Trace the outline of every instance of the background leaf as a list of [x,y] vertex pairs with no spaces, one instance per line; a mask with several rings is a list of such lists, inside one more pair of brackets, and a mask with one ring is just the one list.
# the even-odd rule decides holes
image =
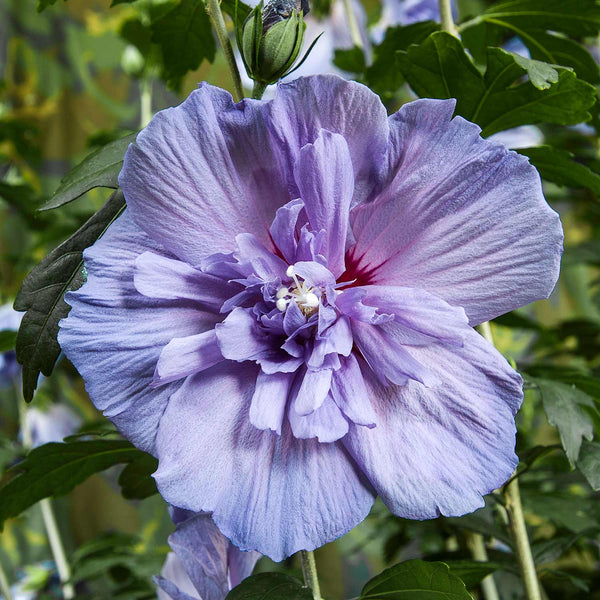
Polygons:
[[40,500],[47,497],[64,495],[93,474],[115,465],[139,460],[144,454],[128,442],[119,440],[93,440],[65,443],[49,443],[32,450],[24,460],[10,470],[21,472],[0,489],[0,529],[8,518],[15,517]]
[[390,600],[441,600],[472,600],[471,596],[466,589],[464,583],[456,576],[452,574],[446,564],[439,562],[427,562],[417,559],[404,562],[387,569],[369,581],[363,588],[360,599],[365,600],[385,599]]
[[135,141],[137,132],[112,142],[100,148],[88,156],[63,178],[59,187],[50,200],[43,205],[39,210],[48,210],[59,207],[70,202],[96,187],[118,188],[118,176],[123,164],[123,158],[129,144]]

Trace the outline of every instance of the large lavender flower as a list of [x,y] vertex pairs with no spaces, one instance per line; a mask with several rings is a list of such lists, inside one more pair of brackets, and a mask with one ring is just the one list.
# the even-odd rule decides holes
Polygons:
[[388,118],[379,98],[364,86],[333,76],[316,76],[279,86],[275,100],[233,102],[227,92],[203,83],[181,106],[160,112],[127,151],[120,179],[129,209],[85,255],[88,278],[83,288],[66,296],[73,310],[61,324],[60,344],[85,379],[90,397],[133,443],[159,457],[156,482],[166,501],[190,510],[211,512],[220,530],[241,549],[255,549],[278,560],[300,549],[313,549],[347,532],[367,515],[377,493],[395,514],[416,519],[465,514],[483,505],[482,496],[502,484],[516,467],[514,416],[522,400],[521,378],[471,326],[550,294],[558,274],[562,235],[558,215],[545,204],[538,174],[525,158],[479,136],[479,128],[459,117],[452,119],[454,100],[417,100]]
[[243,552],[231,544],[218,530],[208,514],[196,514],[176,508],[170,510],[177,530],[169,536],[169,544],[174,551],[168,554],[160,576],[154,578],[159,587],[158,594],[159,600],[223,600],[229,591],[250,575],[260,555],[255,552]]

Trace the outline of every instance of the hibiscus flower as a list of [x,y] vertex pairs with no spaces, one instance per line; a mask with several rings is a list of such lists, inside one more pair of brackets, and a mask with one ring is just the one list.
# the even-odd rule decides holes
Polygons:
[[522,380],[504,358],[471,327],[550,294],[557,279],[563,235],[558,215],[545,203],[538,174],[525,158],[481,137],[479,127],[453,115],[454,100],[416,100],[388,118],[379,98],[366,87],[331,75],[305,78],[279,86],[275,100],[233,103],[229,93],[203,83],[182,105],[158,113],[127,150],[120,181],[129,208],[84,255],[88,282],[65,298],[73,308],[59,331],[61,347],[83,376],[91,399],[131,442],[158,457],[157,485],[170,504],[194,511],[208,511],[223,534],[242,550],[253,549],[278,560],[301,549],[311,550],[341,536],[366,517],[377,493],[395,515],[415,519],[465,514],[483,505],[482,496],[501,485],[516,467],[514,416],[522,400]]

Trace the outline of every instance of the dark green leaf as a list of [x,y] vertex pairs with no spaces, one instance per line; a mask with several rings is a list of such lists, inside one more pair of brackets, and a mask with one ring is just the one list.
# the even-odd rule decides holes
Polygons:
[[149,454],[141,453],[139,457],[135,460],[126,465],[118,480],[122,494],[127,499],[142,499],[158,493],[155,481],[151,476],[156,470],[158,466],[158,460]]
[[488,575],[498,570],[504,570],[508,568],[506,563],[490,561],[484,562],[469,560],[448,560],[443,562],[450,568],[450,573],[460,578],[468,589],[477,585]]
[[574,385],[582,391],[595,398],[600,398],[600,379],[576,368],[562,367],[551,364],[545,364],[541,363],[527,367],[527,373],[533,376],[562,382],[570,385]]
[[129,144],[135,141],[136,132],[108,144],[89,155],[63,178],[59,187],[49,201],[42,206],[40,210],[49,210],[66,204],[81,196],[95,187],[118,188],[118,176],[123,164],[123,158]]
[[0,330],[0,353],[6,352],[10,350],[14,349],[15,344],[16,340],[17,332],[13,330]]
[[593,36],[600,30],[600,5],[594,0],[534,0],[513,0],[496,4],[488,8],[479,19],[488,22],[504,26],[513,32],[518,34],[518,30],[550,30],[564,33],[574,37]]
[[583,441],[577,461],[577,467],[583,474],[594,491],[600,491],[600,443],[596,442],[589,442]]
[[[444,32],[436,32],[429,36],[422,44],[410,46],[406,52],[400,52],[398,60],[401,70],[414,91],[421,97],[444,98],[457,98],[456,112],[481,126],[484,136],[522,125],[544,122],[566,125],[588,120],[591,116],[588,110],[595,102],[595,89],[588,83],[578,80],[572,71],[519,57],[498,48],[488,48],[486,75],[480,73],[464,50],[459,40]],[[519,82],[523,75],[528,75],[530,81]]]
[[49,376],[60,353],[60,348],[56,339],[59,321],[68,315],[70,308],[63,299],[65,292],[76,289],[82,285],[85,279],[82,254],[83,250],[94,243],[120,214],[124,208],[125,202],[122,192],[116,191],[101,209],[67,240],[55,249],[34,268],[25,279],[14,304],[16,310],[27,311],[23,318],[16,340],[17,361],[23,366],[23,393],[26,400],[30,401],[36,388],[39,373]]
[[509,535],[501,528],[496,526],[493,522],[486,519],[480,515],[478,510],[478,512],[460,517],[448,518],[444,521],[455,528],[462,529],[467,529],[481,534],[487,536],[495,538],[511,547],[512,543]]
[[361,73],[365,70],[366,64],[365,66],[364,50],[356,46],[350,49],[336,49],[334,53],[334,59],[333,61],[336,66],[342,70],[353,73]]
[[577,188],[586,187],[592,190],[595,194],[600,195],[600,176],[584,165],[573,160],[573,154],[564,150],[555,149],[549,146],[541,146],[531,148],[519,149],[518,152],[528,157],[530,161],[538,170],[543,178],[559,185],[564,185]]
[[64,495],[93,474],[104,470],[114,465],[131,462],[138,459],[143,453],[128,442],[120,440],[96,440],[65,443],[49,443],[32,450],[23,461],[10,470],[21,472],[0,489],[0,529],[8,518],[15,517],[43,498]]
[[384,96],[395,93],[404,82],[404,77],[397,64],[397,52],[406,50],[410,45],[421,43],[432,33],[439,29],[439,24],[432,21],[427,21],[404,26],[399,26],[387,29],[385,37],[381,44],[373,49],[373,63],[366,70],[364,76],[365,82],[377,93]]
[[597,502],[592,499],[562,491],[545,493],[539,489],[539,484],[537,483],[532,486],[521,485],[521,493],[525,510],[534,514],[555,524],[577,533],[594,528],[598,528],[597,512],[596,507]]
[[532,30],[520,35],[522,40],[529,50],[532,58],[554,64],[572,68],[580,79],[593,83],[598,83],[600,79],[599,67],[594,58],[586,48],[572,39],[560,36],[541,30]]
[[568,535],[555,537],[550,539],[538,541],[531,544],[535,564],[541,564],[554,561],[561,557],[577,540],[587,534],[591,534],[595,533],[596,529],[591,529]]
[[562,445],[572,467],[574,467],[578,457],[583,439],[591,440],[593,436],[594,425],[591,417],[585,406],[594,410],[595,406],[593,399],[575,386],[539,378],[528,378],[529,382],[533,383],[540,393],[544,409],[549,423],[558,429]]
[[427,562],[417,559],[404,562],[387,569],[369,581],[364,587],[360,595],[361,600],[383,599],[392,600],[473,600],[461,579],[451,573],[447,565],[440,562]]
[[574,263],[584,263],[597,266],[600,266],[600,240],[594,239],[579,244],[575,246],[567,247],[563,258],[563,262]]
[[287,575],[280,573],[260,573],[244,580],[226,595],[226,600],[312,600],[312,592],[296,579]]
[[163,75],[170,87],[177,87],[188,72],[198,68],[204,59],[213,62],[216,50],[211,26],[203,0],[180,0],[182,1],[152,23],[152,41],[161,47],[163,62]]

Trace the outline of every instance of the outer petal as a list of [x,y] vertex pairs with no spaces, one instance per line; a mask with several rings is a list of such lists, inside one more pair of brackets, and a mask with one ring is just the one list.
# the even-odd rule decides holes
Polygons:
[[247,100],[235,105],[227,92],[202,83],[180,106],[159,112],[138,136],[135,145],[131,145],[126,154],[119,180],[136,224],[180,258],[194,265],[213,252],[234,250],[234,235],[251,231],[264,241],[268,241],[268,229],[277,208],[289,201],[279,157],[270,140],[263,119],[264,103]]
[[354,189],[354,180],[352,163],[347,144],[342,136],[322,129],[314,144],[308,144],[302,148],[294,168],[295,178],[311,227],[315,231],[325,230],[324,242],[320,252],[327,260],[327,267],[336,278],[345,270],[344,261],[350,206]]
[[86,383],[86,388],[94,404],[108,416],[131,441],[144,450],[152,452],[158,423],[170,396],[181,384],[176,382],[154,390],[149,388],[160,353],[173,338],[184,337],[212,328],[219,317],[200,310],[188,301],[156,299],[143,296],[136,290],[133,281],[136,258],[148,250],[165,256],[165,252],[134,225],[127,210],[109,229],[101,239],[84,253],[88,281],[79,290],[67,294],[65,299],[72,307],[68,317],[60,322],[59,342],[64,352],[79,371]]
[[256,549],[277,561],[301,549],[314,549],[346,533],[367,515],[373,500],[372,491],[342,447],[337,444],[321,444],[315,440],[295,440],[286,424],[280,437],[268,431],[260,431],[249,423],[248,412],[257,371],[253,365],[238,365],[234,368],[219,366],[188,379],[182,388],[173,395],[162,420],[158,440],[159,469],[154,475],[162,495],[170,502],[190,509],[214,511],[213,518],[219,529],[240,549]]
[[557,279],[562,245],[562,230],[558,216],[544,201],[538,172],[522,157],[502,146],[479,138],[479,128],[459,117],[451,120],[455,101],[419,100],[406,105],[390,119],[391,149],[387,184],[375,202],[355,208],[350,218],[357,243],[351,250],[347,265],[363,282],[423,288],[445,299],[449,304],[463,306],[472,324],[476,324],[538,299],[548,297]]
[[229,591],[228,570],[228,553],[229,541],[220,533],[210,516],[206,514],[199,514],[178,524],[175,532],[169,536],[169,544],[183,564],[185,570],[202,600],[223,600]]
[[383,388],[366,369],[362,369],[378,418],[378,424],[376,428],[353,427],[343,441],[391,511],[400,516],[415,519],[463,515],[483,505],[482,495],[489,493],[505,482],[516,466],[514,416],[522,400],[522,380],[500,354],[472,329],[465,337],[465,347],[426,346],[410,349],[418,360],[440,376],[444,383],[437,388],[427,388],[411,380],[406,386]]
[[185,569],[182,562],[174,552],[170,552],[167,556],[160,576],[155,577],[154,581],[160,588],[157,590],[158,600],[200,600],[198,594]]
[[[278,86],[276,98],[269,104],[270,118],[266,123],[284,151],[284,165],[294,166],[303,145],[315,142],[321,129],[341,134],[347,142],[354,170],[355,182],[354,201],[365,200],[378,180],[378,176],[386,151],[389,130],[384,106],[378,97],[366,87],[355,82],[349,82],[335,75],[321,75],[308,78],[302,78]],[[288,174],[292,196],[298,197],[291,169]]]

